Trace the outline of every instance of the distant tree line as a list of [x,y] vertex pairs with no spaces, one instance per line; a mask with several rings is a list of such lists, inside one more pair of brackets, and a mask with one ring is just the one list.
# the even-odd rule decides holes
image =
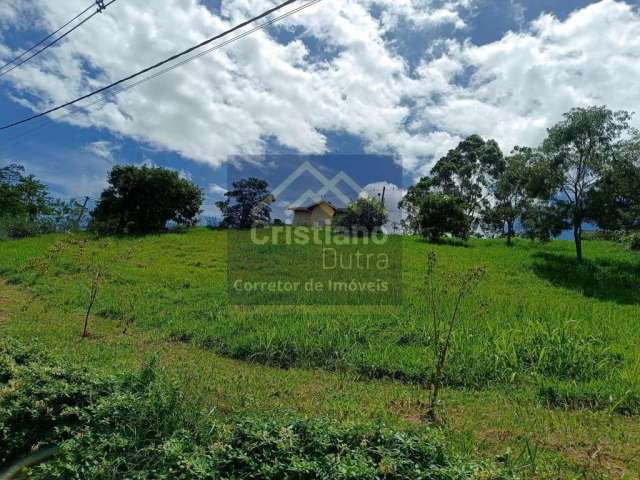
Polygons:
[[0,237],[18,238],[46,233],[76,230],[84,226],[99,233],[114,234],[142,234],[163,231],[171,221],[177,225],[192,225],[196,222],[203,199],[203,192],[190,181],[180,178],[177,172],[159,167],[115,166],[110,173],[108,179],[109,186],[102,193],[93,211],[87,212],[86,201],[53,199],[47,186],[31,175],[25,175],[23,166],[12,164],[0,169]]
[[606,231],[620,231],[633,234],[640,228],[640,133],[630,125],[631,113],[624,111],[613,111],[605,107],[595,106],[587,108],[576,108],[565,114],[560,122],[548,130],[547,136],[539,147],[516,147],[509,156],[504,155],[496,142],[473,135],[464,140],[436,163],[430,173],[409,189],[400,206],[406,214],[405,227],[414,233],[421,234],[432,241],[439,241],[445,234],[466,239],[474,234],[504,236],[510,245],[519,227],[530,238],[548,241],[566,229],[573,230],[577,260],[583,261],[582,243],[584,223],[591,223]]
[[[467,239],[472,235],[504,236],[509,245],[520,232],[532,239],[548,241],[567,228],[573,230],[577,259],[582,262],[583,225],[590,222],[606,232],[624,232],[633,236],[632,245],[640,245],[640,132],[630,126],[631,114],[625,111],[613,111],[605,107],[575,108],[564,115],[561,121],[550,129],[541,145],[534,147],[516,147],[506,157],[495,140],[485,140],[477,135],[470,136],[436,162],[430,173],[410,188],[400,204],[405,216],[405,229],[437,242],[447,235]],[[199,187],[170,169],[144,166],[114,166],[108,177],[108,184],[90,215],[88,227],[100,233],[115,234],[141,234],[162,231],[170,224],[189,227],[197,222],[204,196]],[[84,221],[87,202],[54,200],[45,186],[32,175],[26,175],[23,167],[12,164],[0,169],[0,237],[20,237],[41,233],[78,229]],[[253,177],[236,181],[217,205],[223,216],[223,226],[227,228],[248,228],[270,224],[273,198],[266,181]],[[353,233],[356,229],[372,234],[388,221],[388,214],[383,205],[375,199],[358,199],[346,207],[335,220],[335,225]]]
[[51,232],[77,229],[83,221],[85,212],[85,203],[74,199],[67,201],[52,198],[46,185],[39,181],[32,175],[26,175],[24,167],[17,164],[11,164],[5,167],[0,168],[0,238],[5,237],[17,238]]

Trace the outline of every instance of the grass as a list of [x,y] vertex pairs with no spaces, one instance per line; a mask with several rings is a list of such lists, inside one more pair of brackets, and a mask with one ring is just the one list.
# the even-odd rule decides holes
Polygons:
[[[509,249],[500,241],[472,241],[468,249],[447,245],[431,246],[416,238],[403,241],[403,307],[228,306],[226,279],[226,235],[222,232],[194,230],[187,233],[135,238],[92,240],[85,237],[50,236],[0,243],[0,274],[11,284],[0,289],[0,330],[16,339],[36,337],[73,360],[110,372],[135,368],[147,354],[157,351],[174,376],[181,378],[189,395],[214,408],[217,414],[262,412],[325,415],[340,421],[376,418],[401,427],[418,423],[427,397],[421,385],[430,373],[429,338],[424,332],[428,320],[421,296],[427,251],[434,249],[448,275],[482,263],[488,276],[462,314],[462,327],[454,341],[444,400],[447,410],[447,438],[458,450],[481,455],[500,455],[501,460],[518,466],[527,477],[554,478],[584,474],[589,478],[637,474],[639,468],[637,406],[640,335],[637,325],[640,309],[637,277],[638,257],[610,242],[586,242],[589,265],[572,271],[572,244],[558,241],[543,247],[523,241]],[[91,338],[80,342],[83,313],[97,266],[105,272],[90,324]],[[560,281],[558,264],[579,275],[574,281]]]
[[[146,363],[139,372],[107,376],[54,358],[40,348],[0,340],[0,465],[20,461],[11,476],[22,473],[21,468],[28,469],[21,477],[42,478],[143,479],[152,478],[193,479],[228,478],[241,479],[377,479],[381,478],[450,480],[471,478],[500,479],[513,478],[505,468],[452,454],[445,449],[440,432],[426,427],[400,431],[377,424],[354,424],[322,419],[270,418],[264,415],[217,419],[203,411],[185,395],[179,384],[163,375],[156,361]],[[33,445],[41,447],[33,453]]]

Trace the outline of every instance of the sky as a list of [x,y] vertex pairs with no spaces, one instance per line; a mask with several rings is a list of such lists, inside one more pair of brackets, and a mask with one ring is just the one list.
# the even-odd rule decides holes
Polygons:
[[[215,214],[214,202],[221,199],[226,189],[229,160],[244,156],[255,158],[292,154],[344,156],[344,163],[361,154],[388,155],[404,169],[404,188],[431,169],[435,161],[469,134],[496,139],[506,154],[516,145],[535,146],[568,109],[596,104],[640,113],[640,6],[637,0],[323,0],[265,30],[259,31],[96,105],[81,104],[66,115],[0,132],[0,165],[16,161],[50,185],[53,193],[64,198],[98,196],[106,184],[106,174],[116,164],[148,164],[173,168],[202,187],[206,193],[205,212]],[[27,64],[0,78],[0,124],[6,124],[79,96],[154,63],[218,33],[277,4],[269,0],[119,0],[57,45]],[[0,5],[0,61],[4,63],[88,6],[88,0],[1,0]],[[632,122],[640,128],[640,114]]]

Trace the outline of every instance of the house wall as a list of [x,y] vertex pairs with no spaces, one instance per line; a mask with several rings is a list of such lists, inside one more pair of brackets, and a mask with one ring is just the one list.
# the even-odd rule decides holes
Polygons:
[[311,213],[311,225],[319,227],[326,227],[331,226],[334,214],[334,210],[329,206],[324,204],[320,204],[313,209]]
[[311,212],[295,211],[292,223],[295,226],[311,226]]

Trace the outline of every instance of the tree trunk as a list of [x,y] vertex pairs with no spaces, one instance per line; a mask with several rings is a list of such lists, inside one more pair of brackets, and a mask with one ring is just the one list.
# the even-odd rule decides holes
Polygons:
[[577,259],[579,263],[583,263],[582,246],[582,227],[581,222],[574,224],[574,240],[575,242]]
[[511,247],[513,243],[512,240],[515,235],[515,232],[513,222],[508,222],[507,229],[507,245]]

